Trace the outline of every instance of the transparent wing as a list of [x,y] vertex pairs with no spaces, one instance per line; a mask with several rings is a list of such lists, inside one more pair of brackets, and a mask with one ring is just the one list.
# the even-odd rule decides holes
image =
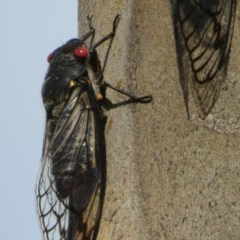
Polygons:
[[93,91],[86,91],[79,87],[72,92],[71,96],[61,112],[60,116],[56,119],[49,117],[47,121],[45,142],[41,170],[37,187],[37,207],[44,238],[48,240],[63,239],[73,240],[74,239],[93,239],[97,232],[100,219],[101,209],[103,202],[105,163],[105,148],[100,114]]
[[196,102],[205,117],[211,110],[217,99],[224,81],[228,63],[235,15],[236,7],[236,0],[215,0],[211,1],[207,0],[173,0],[173,14],[175,30],[176,43],[177,47],[180,78],[185,100],[185,103],[188,111],[188,85],[189,80],[192,80],[193,94]]

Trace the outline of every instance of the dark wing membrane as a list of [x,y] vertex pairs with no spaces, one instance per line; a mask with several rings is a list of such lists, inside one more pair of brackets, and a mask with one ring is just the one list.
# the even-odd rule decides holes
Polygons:
[[57,120],[47,119],[46,136],[41,171],[37,188],[37,194],[38,212],[43,233],[44,239],[51,240],[62,239],[66,240],[81,239],[92,239],[97,232],[100,219],[101,209],[103,203],[105,166],[105,147],[100,112],[96,103],[94,94],[92,89],[85,91],[81,87],[77,87],[72,93],[69,99]]
[[228,64],[234,21],[236,9],[236,0],[215,0],[211,1],[207,0],[174,0],[172,1],[176,43],[178,55],[178,59],[180,78],[186,106],[188,111],[188,94],[189,80],[193,80],[192,83],[194,99],[205,117],[211,110],[217,99],[224,81]]

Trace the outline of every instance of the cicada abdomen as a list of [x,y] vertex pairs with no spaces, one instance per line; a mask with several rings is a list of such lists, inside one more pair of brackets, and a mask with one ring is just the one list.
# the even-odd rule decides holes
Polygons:
[[237,0],[215,0],[211,1],[205,0],[172,0],[174,26],[179,68],[180,80],[183,92],[186,108],[189,115],[188,105],[189,97],[189,85],[191,86],[193,97],[204,118],[209,114],[215,103],[218,97],[225,79],[228,64],[233,30]]

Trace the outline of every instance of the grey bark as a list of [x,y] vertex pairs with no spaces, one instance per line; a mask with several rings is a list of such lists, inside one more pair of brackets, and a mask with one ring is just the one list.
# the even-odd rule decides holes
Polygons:
[[[187,119],[178,73],[170,4],[167,0],[129,1],[118,0],[108,1],[93,1],[81,0],[79,4],[79,30],[81,34],[87,31],[87,14],[93,14],[93,24],[96,29],[96,40],[111,31],[113,19],[117,13],[121,13],[121,19],[110,55],[105,74],[105,80],[139,96],[151,93],[154,99],[153,103],[144,105],[138,104],[126,105],[107,112],[108,119],[105,132],[107,152],[107,188],[103,215],[98,239],[111,240],[127,239],[134,240],[143,240],[147,239],[156,240],[186,240],[199,239],[224,240],[228,239],[235,240],[240,239],[240,150],[239,146],[240,114],[240,72],[239,68],[240,20],[238,10],[237,13],[227,80],[212,113],[204,120],[200,119],[197,114],[193,114],[190,120]],[[107,96],[114,102],[122,101],[126,98],[108,89]],[[105,47],[99,47],[99,55],[103,59]],[[192,108],[194,112],[194,103],[191,103]]]

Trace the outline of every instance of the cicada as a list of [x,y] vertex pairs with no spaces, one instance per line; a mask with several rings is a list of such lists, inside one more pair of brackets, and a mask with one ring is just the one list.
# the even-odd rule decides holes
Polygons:
[[[148,102],[152,100],[152,96],[135,97],[128,93],[112,86],[103,81],[103,72],[119,19],[118,14],[113,23],[113,30],[97,42],[93,44],[95,30],[91,24],[91,20],[89,16],[89,31],[80,39],[72,39],[52,52],[48,57],[49,67],[42,88],[42,97],[46,112],[46,124],[40,173],[36,189],[38,213],[44,240],[79,240],[96,239],[98,234],[103,206],[106,183],[106,159],[104,133],[104,116],[102,108],[105,96],[105,88],[110,87],[128,96],[135,102]],[[103,68],[101,67],[96,48],[109,39],[109,42]],[[85,45],[86,40],[90,40],[89,47]]]
[[173,14],[173,19],[175,31],[176,45],[177,49],[180,80],[183,92],[186,108],[189,116],[189,85],[192,90],[193,97],[200,111],[203,118],[205,118],[211,111],[218,97],[225,79],[228,65],[236,8],[237,0],[172,0]]

